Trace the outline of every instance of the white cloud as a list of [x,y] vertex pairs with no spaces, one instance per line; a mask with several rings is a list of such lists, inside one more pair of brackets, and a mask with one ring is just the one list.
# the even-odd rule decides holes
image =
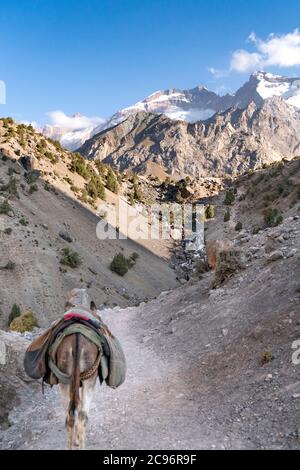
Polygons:
[[250,39],[257,47],[261,54],[263,62],[267,66],[292,67],[300,65],[300,31],[297,29],[290,33],[281,36],[277,36],[273,34],[270,34],[266,42],[256,37],[254,33],[251,34]]
[[241,73],[252,71],[259,67],[261,63],[261,58],[260,54],[256,53],[250,53],[245,50],[241,49],[234,52],[231,58],[230,67],[230,69]]
[[228,70],[221,69],[217,69],[213,67],[208,67],[208,71],[212,74],[215,79],[217,79],[222,78],[227,76],[229,72],[228,71]]
[[275,67],[284,68],[300,66],[300,30],[296,29],[289,33],[281,35],[271,33],[265,40],[258,38],[253,31],[249,36],[247,42],[252,45],[252,51],[244,49],[239,49],[233,52],[231,57],[229,70],[227,70],[210,67],[208,69],[215,79],[218,79],[226,76],[231,72],[245,73],[274,66]]
[[75,114],[74,116],[67,116],[64,112],[60,110],[55,110],[57,111],[52,111],[47,113],[48,117],[49,117],[52,125],[62,128],[67,131],[74,131],[84,129],[91,127],[92,128],[105,123],[105,119],[98,117],[91,117],[83,116],[79,114]]
[[230,63],[230,70],[242,73],[252,71],[258,68],[264,68],[269,66],[284,67],[294,67],[300,65],[300,33],[299,29],[295,29],[293,32],[283,35],[276,35],[273,33],[268,36],[266,40],[263,40],[257,37],[255,33],[251,33],[248,39],[254,46],[256,49],[253,53],[243,49],[235,51],[232,55]]

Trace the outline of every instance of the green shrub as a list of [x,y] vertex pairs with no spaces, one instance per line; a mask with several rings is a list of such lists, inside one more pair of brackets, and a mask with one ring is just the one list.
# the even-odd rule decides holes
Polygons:
[[80,266],[82,262],[80,257],[78,253],[68,248],[64,248],[62,251],[62,257],[60,260],[60,264],[68,266],[72,268],[75,268]]
[[7,128],[12,125],[14,124],[14,120],[10,117],[5,117],[7,118],[1,118],[2,121],[5,128]]
[[274,227],[282,223],[283,219],[283,218],[278,209],[269,207],[270,208],[266,208],[263,212],[264,218],[264,222],[267,227]]
[[50,183],[46,181],[44,184],[44,189],[49,192],[52,191],[54,191],[54,188],[49,184]]
[[49,151],[45,151],[44,154],[45,157],[50,160],[53,164],[57,163],[58,159],[57,158],[53,153]]
[[8,214],[11,210],[12,212],[12,207],[10,205],[7,199],[5,199],[0,205],[0,214]]
[[118,183],[114,173],[111,169],[109,169],[106,178],[106,185],[107,189],[117,194],[119,189]]
[[261,355],[261,360],[260,358],[261,365],[263,365],[272,361],[274,357],[273,356],[272,352],[270,351],[263,351],[263,353]]
[[23,226],[27,226],[29,223],[23,216],[20,220],[19,218],[19,224]]
[[79,200],[85,203],[88,203],[89,199],[88,201],[88,194],[86,190],[87,189],[82,189],[81,191],[81,195],[79,196]]
[[205,211],[205,215],[206,219],[213,219],[215,216],[215,207],[212,205],[210,204],[206,207]]
[[58,151],[63,151],[63,147],[62,149],[60,142],[59,141],[50,139],[51,142]]
[[242,223],[240,221],[238,222],[237,223],[235,227],[236,232],[237,231],[241,231],[243,227]]
[[10,235],[12,233],[13,229],[10,227],[6,227],[8,228],[5,228],[3,232],[5,233],[3,234]]
[[29,189],[29,193],[31,194],[37,191],[38,191],[38,187],[37,184],[33,184],[31,185],[30,185]]
[[111,270],[121,276],[124,276],[128,271],[128,262],[124,255],[121,253],[119,253],[114,256],[113,261],[112,261],[110,266]]
[[231,205],[233,204],[235,200],[235,196],[233,191],[231,190],[230,190],[226,192],[224,202],[225,205]]
[[36,317],[31,310],[28,310],[28,311],[19,316],[13,320],[9,327],[11,331],[16,331],[22,333],[26,332],[27,331],[32,331],[34,327],[38,327],[38,322]]
[[135,261],[139,258],[139,254],[137,252],[133,252],[130,257],[131,258]]
[[21,311],[19,306],[16,304],[14,304],[9,315],[7,325],[10,326],[10,325],[13,321],[14,320],[21,315]]
[[224,222],[228,222],[230,219],[230,212],[229,208],[228,208],[224,215]]
[[74,156],[73,160],[70,167],[70,171],[75,172],[87,180],[93,176],[93,174],[89,166],[87,166],[86,161],[79,153],[75,153]]
[[105,189],[102,181],[100,177],[96,176],[92,178],[86,186],[86,190],[88,195],[94,199],[101,198],[103,201],[105,198]]

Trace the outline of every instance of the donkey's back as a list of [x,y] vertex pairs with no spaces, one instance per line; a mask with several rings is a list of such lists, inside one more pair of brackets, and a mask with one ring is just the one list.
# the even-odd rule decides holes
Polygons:
[[56,358],[58,370],[71,377],[70,384],[60,383],[61,393],[66,413],[67,443],[67,448],[72,449],[75,430],[76,436],[76,442],[81,450],[85,448],[86,425],[88,418],[88,414],[97,378],[101,352],[96,345],[80,333],[75,333],[65,337],[58,348]]

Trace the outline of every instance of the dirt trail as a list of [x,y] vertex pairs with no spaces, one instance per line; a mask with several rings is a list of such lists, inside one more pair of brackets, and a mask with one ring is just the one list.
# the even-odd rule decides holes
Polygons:
[[[124,347],[128,363],[128,373],[126,382],[118,390],[113,390],[106,386],[97,387],[90,415],[87,438],[87,448],[92,449],[180,449],[210,447],[210,441],[201,434],[199,411],[195,418],[195,403],[189,399],[179,369],[162,361],[138,336],[135,324],[138,310],[134,308],[124,310],[116,309],[103,311],[103,319],[120,339]],[[61,406],[58,388],[46,389],[45,395],[37,394],[17,408],[10,416],[13,426],[3,433],[1,448],[20,449],[63,449],[65,445],[64,415]]]

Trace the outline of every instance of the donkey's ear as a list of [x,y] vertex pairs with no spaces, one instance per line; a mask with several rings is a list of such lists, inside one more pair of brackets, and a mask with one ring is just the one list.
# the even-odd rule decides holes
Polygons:
[[97,312],[97,308],[95,302],[93,301],[91,301],[90,306],[91,311],[96,313]]

